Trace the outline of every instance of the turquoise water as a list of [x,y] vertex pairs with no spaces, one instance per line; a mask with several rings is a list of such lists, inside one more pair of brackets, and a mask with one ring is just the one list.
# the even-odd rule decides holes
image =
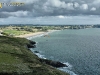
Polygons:
[[37,48],[33,49],[33,51],[35,50],[40,52],[40,54],[49,59],[55,60],[58,61],[65,63],[70,67],[66,68],[59,68],[62,70],[70,73],[70,75],[76,75],[74,74],[79,75],[100,75],[100,29],[98,28],[91,29],[93,28],[89,29],[85,29],[75,30],[66,30],[58,31],[48,34],[51,36],[49,37],[42,37],[44,36],[35,38],[31,39],[37,42]]

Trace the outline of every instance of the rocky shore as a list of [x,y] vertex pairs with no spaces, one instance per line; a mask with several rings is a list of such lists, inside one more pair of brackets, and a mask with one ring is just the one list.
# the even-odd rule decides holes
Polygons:
[[[41,57],[39,61],[42,63],[44,63],[52,66],[57,68],[62,67],[69,67],[67,65],[62,63],[58,61],[54,61],[46,59],[41,59]],[[35,48],[36,46],[36,42],[34,41],[29,40],[30,43],[28,44],[27,45],[28,48]],[[35,51],[35,53],[40,53],[37,51]]]
[[55,68],[61,67],[65,67],[66,65],[60,62],[50,60],[44,59],[39,58],[38,56],[31,52],[32,51],[28,49],[31,48],[37,47],[35,46],[36,42],[31,41],[24,38],[20,38],[10,37],[0,36],[0,75],[70,75]]

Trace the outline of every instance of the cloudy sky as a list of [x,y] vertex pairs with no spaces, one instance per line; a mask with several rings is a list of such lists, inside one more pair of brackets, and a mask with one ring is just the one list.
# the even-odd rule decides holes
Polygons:
[[100,24],[100,0],[0,0],[0,3],[6,3],[17,2],[21,2],[25,4],[22,6],[11,6],[3,5],[2,9],[1,7],[0,10],[0,24]]

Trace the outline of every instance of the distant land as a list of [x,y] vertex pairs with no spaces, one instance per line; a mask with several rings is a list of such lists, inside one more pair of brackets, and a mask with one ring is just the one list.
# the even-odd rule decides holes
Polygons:
[[80,29],[93,28],[100,28],[100,25],[99,24],[95,25],[40,25],[26,24],[10,24],[6,25],[0,25],[0,35],[9,36],[16,36],[14,37],[28,34],[37,33],[42,33],[40,32],[44,33],[42,32],[48,32],[52,30],[58,30],[71,29],[76,29],[76,30]]
[[13,25],[28,25],[33,26],[31,25],[38,26],[63,26],[76,25],[100,25],[100,24],[0,24],[1,26],[6,25],[4,26],[8,25],[6,26]]
[[76,25],[70,24],[65,24],[67,25],[63,24],[58,24],[60,25],[56,24],[55,25],[49,24],[0,24],[0,27],[5,26],[56,26],[65,27],[63,26],[70,27],[78,27],[80,30],[82,27],[86,28],[90,27],[95,28],[100,28],[100,24],[74,24]]

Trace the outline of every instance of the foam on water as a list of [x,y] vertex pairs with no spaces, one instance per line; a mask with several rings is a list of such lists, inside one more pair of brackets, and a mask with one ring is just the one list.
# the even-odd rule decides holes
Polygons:
[[30,39],[28,40],[38,37],[40,37],[46,34],[40,34],[38,35],[27,37],[27,39]]
[[[72,30],[63,30],[59,32],[56,32],[52,34],[50,34],[50,38],[43,38],[45,37],[39,38],[34,38],[33,41],[37,40],[36,41],[38,42],[37,46],[38,47],[33,50],[38,51],[42,51],[39,53],[44,55],[46,56],[37,55],[39,56],[43,58],[43,57],[47,57],[47,59],[56,60],[60,61],[61,62],[66,62],[68,63],[64,63],[68,65],[68,67],[59,68],[60,70],[70,73],[70,75],[100,75],[100,67],[99,69],[100,57],[99,59],[100,55],[100,37],[99,39],[100,35],[100,27],[99,29],[95,28],[97,29],[93,28],[95,29],[88,29]],[[70,63],[72,64],[69,64]]]
[[[69,67],[65,67],[57,68],[58,69],[65,72],[70,74],[71,75],[78,75],[76,74],[72,71],[71,72],[72,66],[70,63],[66,62],[67,63],[62,63],[65,64]],[[48,59],[44,56],[46,55],[42,55],[39,53],[35,53],[33,49],[29,49],[40,58],[44,59]]]
[[71,72],[72,66],[70,63],[66,62],[67,63],[63,63],[65,64],[69,67],[64,67],[58,68],[59,70],[69,73],[71,75],[78,75],[76,74],[72,71]]
[[[65,72],[70,74],[71,75],[78,75],[74,73],[71,69],[72,69],[72,65],[70,63],[67,62],[62,64],[65,64],[69,67],[65,67],[57,68],[58,69]],[[52,32],[48,32],[41,34],[29,37],[27,39],[31,40],[32,39],[37,37],[41,37],[45,35],[49,35],[48,34],[56,31],[50,31]],[[37,53],[33,52],[36,50],[33,49],[29,49],[40,58],[44,59],[48,59],[44,56],[46,55],[42,55],[41,52]],[[49,58],[53,59],[53,56],[52,56]],[[36,45],[38,43],[37,41]],[[57,29],[57,31],[58,31],[58,30]]]
[[39,58],[46,59],[44,55],[42,55],[39,53],[35,53]]
[[31,47],[30,50],[40,58],[45,59],[46,59],[45,56],[40,54],[41,53],[37,53],[33,52],[36,50],[33,50]]
[[62,63],[67,65],[69,69],[72,69],[72,65],[70,63],[66,62],[67,63]]

